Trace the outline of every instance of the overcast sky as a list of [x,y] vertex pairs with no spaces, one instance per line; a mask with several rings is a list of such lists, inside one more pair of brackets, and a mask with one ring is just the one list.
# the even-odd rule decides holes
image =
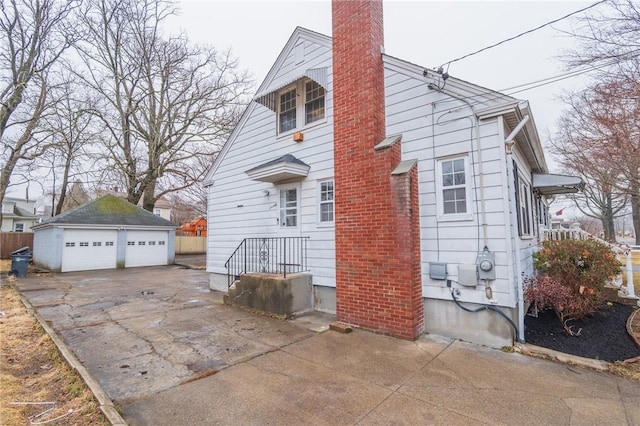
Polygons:
[[[384,0],[385,53],[430,68],[435,68],[454,59],[541,25],[588,6],[594,2],[572,1],[417,1]],[[192,41],[211,44],[221,51],[230,48],[242,67],[252,73],[257,89],[297,25],[331,36],[331,4],[330,0],[312,1],[281,1],[261,0],[247,1],[181,0],[179,4],[182,12],[170,21],[170,30],[184,30]],[[501,90],[565,73],[567,69],[558,58],[564,50],[573,47],[574,40],[562,32],[570,29],[576,23],[570,18],[450,65],[449,75],[495,90]],[[530,101],[538,130],[544,145],[554,132],[562,104],[559,98],[563,92],[579,89],[585,82],[585,76],[566,79],[512,95],[517,98]],[[547,160],[552,172],[561,172],[548,151]],[[570,206],[568,203],[555,203],[552,208]]]
[[[433,68],[459,57],[588,6],[590,2],[568,1],[542,1],[532,2],[510,1],[409,1],[385,0],[384,4],[385,50],[387,54],[427,67]],[[211,44],[221,50],[230,48],[242,67],[250,71],[258,87],[297,25],[331,36],[331,1],[273,1],[265,0],[243,1],[184,0],[179,2],[181,9],[180,15],[171,21],[171,30],[183,29],[193,41]],[[450,75],[496,90],[504,89],[566,72],[558,58],[564,48],[572,47],[573,40],[557,30],[568,30],[573,22],[569,19],[453,64],[449,68]],[[584,80],[580,78],[571,78],[535,89],[512,95],[519,98],[530,100],[535,120],[543,140],[553,131],[561,105],[557,98],[563,91],[580,87]]]
[[[590,5],[592,2],[570,1],[540,1],[532,2],[510,1],[412,1],[384,0],[385,50],[387,54],[427,67],[432,68]],[[283,1],[257,0],[251,1],[183,0],[178,2],[180,14],[170,19],[166,28],[168,32],[184,31],[193,42],[211,44],[220,50],[231,49],[241,66],[252,74],[257,89],[295,28],[300,26],[331,36],[331,1]],[[573,22],[569,19],[451,65],[448,74],[497,91],[566,72],[558,58],[562,50],[572,46],[573,40],[558,30],[568,30]],[[574,90],[584,84],[584,78],[577,77],[512,95],[531,102],[534,118],[544,143],[552,133],[563,104],[557,98],[566,90]],[[547,153],[548,162],[554,170],[555,165]]]

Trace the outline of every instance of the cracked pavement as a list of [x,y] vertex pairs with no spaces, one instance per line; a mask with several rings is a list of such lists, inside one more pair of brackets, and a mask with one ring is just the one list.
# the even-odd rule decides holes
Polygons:
[[640,425],[640,383],[600,372],[429,335],[411,342],[357,330],[349,334],[330,332],[316,334],[296,325],[304,323],[304,317],[291,322],[260,316],[222,304],[222,294],[209,291],[207,273],[171,266],[25,277],[15,282],[19,289],[65,341],[119,407],[129,425],[292,424],[334,425],[423,424],[469,425],[476,424]]
[[289,323],[272,318],[262,317],[222,304],[222,294],[208,290],[208,275],[205,271],[187,269],[177,266],[117,270],[92,271],[57,274],[31,275],[16,281],[16,285],[45,320],[51,325],[117,405],[123,405],[198,377],[210,374],[307,337],[313,333]]

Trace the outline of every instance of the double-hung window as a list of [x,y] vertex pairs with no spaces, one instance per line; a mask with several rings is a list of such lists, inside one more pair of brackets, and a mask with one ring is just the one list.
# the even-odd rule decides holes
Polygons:
[[325,118],[325,89],[319,84],[312,80],[301,80],[296,83],[285,88],[279,91],[276,98],[277,103],[278,133],[284,133],[302,128]]
[[531,223],[530,194],[530,190],[528,185],[520,176],[519,183],[519,205],[520,233],[521,236],[531,236]]
[[305,84],[305,124],[309,124],[324,118],[324,111],[325,93],[324,88],[314,81],[307,81]]
[[520,236],[532,236],[531,227],[531,205],[531,191],[529,185],[521,174],[519,173],[517,164],[514,158],[513,163],[514,186],[515,192],[515,198],[517,217],[518,232]]
[[438,160],[436,183],[437,191],[439,216],[442,218],[462,218],[467,219],[471,211],[469,197],[470,194],[469,187],[468,165],[467,156],[457,156],[459,157],[447,158]]
[[282,93],[279,96],[279,132],[282,133],[296,128],[297,117],[296,98],[297,89],[295,87]]
[[334,180],[324,181],[320,182],[319,189],[319,222],[323,224],[330,224],[334,222]]

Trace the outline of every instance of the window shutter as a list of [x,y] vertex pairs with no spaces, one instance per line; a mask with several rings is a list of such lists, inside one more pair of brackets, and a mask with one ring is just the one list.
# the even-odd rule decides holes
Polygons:
[[518,235],[522,235],[522,227],[520,211],[521,205],[521,201],[519,195],[519,178],[517,165],[515,160],[512,160],[513,164],[514,184],[515,197],[516,205],[516,211],[518,230]]

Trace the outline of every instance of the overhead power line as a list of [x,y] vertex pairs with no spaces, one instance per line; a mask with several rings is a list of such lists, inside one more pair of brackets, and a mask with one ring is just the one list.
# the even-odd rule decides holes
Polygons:
[[516,35],[491,45],[485,47],[460,57],[444,63],[444,65],[450,66],[450,64],[485,51],[521,37],[539,30],[543,28],[568,18],[572,16],[585,11],[608,1],[609,0],[601,0],[591,5],[563,16],[554,20],[545,23],[539,26]]

